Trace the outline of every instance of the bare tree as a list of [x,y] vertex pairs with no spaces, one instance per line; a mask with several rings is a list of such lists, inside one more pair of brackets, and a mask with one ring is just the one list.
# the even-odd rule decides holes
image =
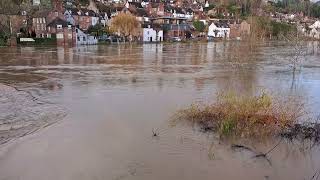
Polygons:
[[131,42],[132,36],[133,36],[138,33],[137,32],[139,27],[139,23],[134,16],[125,13],[121,13],[112,19],[111,29],[112,27],[113,31],[118,32],[118,33],[126,38],[129,38]]

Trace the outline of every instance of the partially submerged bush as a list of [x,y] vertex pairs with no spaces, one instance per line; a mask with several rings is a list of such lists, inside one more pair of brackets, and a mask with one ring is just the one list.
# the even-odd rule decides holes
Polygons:
[[255,96],[238,95],[235,93],[226,93],[218,94],[217,99],[213,104],[193,104],[188,108],[178,111],[174,117],[175,121],[185,120],[195,125],[199,125],[204,131],[212,130],[218,133],[222,136],[229,137],[258,137],[278,135],[285,130],[293,126],[297,122],[299,118],[305,114],[304,105],[298,98],[287,98],[285,101],[278,98],[275,98],[264,92],[259,95]]

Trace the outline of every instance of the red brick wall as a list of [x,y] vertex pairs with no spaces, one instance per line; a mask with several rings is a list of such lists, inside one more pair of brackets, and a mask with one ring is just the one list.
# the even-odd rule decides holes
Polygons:
[[[68,27],[65,27],[61,30],[56,30],[57,36],[57,45],[60,46],[68,46],[70,47],[75,46],[76,42],[76,36],[75,29],[73,26],[70,30]],[[58,34],[63,34],[63,37],[61,38],[60,39]]]
[[79,25],[79,28],[82,30],[87,30],[92,24],[92,17],[90,16],[73,16],[75,21],[75,25]]
[[47,23],[47,19],[44,17],[36,17],[32,19],[32,30],[36,33],[36,37],[40,38],[42,34],[43,35],[47,34],[47,29],[46,27]]

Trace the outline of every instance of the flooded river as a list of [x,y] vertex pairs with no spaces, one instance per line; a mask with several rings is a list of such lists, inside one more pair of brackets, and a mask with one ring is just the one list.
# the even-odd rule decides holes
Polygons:
[[[134,179],[138,180],[217,179],[235,179],[239,180],[256,179],[316,179],[320,165],[320,153],[318,145],[310,149],[310,143],[288,142],[281,142],[277,148],[265,158],[253,158],[256,153],[267,152],[277,142],[271,141],[250,143],[253,150],[231,148],[229,143],[219,142],[212,134],[203,133],[185,125],[170,126],[170,118],[175,111],[197,101],[210,102],[218,91],[233,90],[251,94],[264,90],[277,94],[289,94],[303,97],[311,114],[315,116],[320,114],[320,47],[319,42],[307,42],[304,46],[305,53],[295,77],[290,69],[290,56],[294,52],[292,47],[285,42],[267,42],[253,45],[239,42],[211,42],[213,43],[175,44],[163,44],[92,46],[74,48],[36,47],[0,48],[0,180],[115,180]],[[157,133],[158,137],[153,137],[153,131]]]

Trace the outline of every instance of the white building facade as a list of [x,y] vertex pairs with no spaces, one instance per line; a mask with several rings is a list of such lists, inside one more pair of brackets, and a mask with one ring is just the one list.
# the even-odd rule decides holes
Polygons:
[[208,31],[208,39],[209,37],[218,38],[224,38],[228,39],[230,35],[230,28],[227,24],[223,23],[213,23],[209,26]]
[[311,29],[309,33],[309,37],[317,39],[320,39],[320,21],[317,21],[312,25],[308,27]]
[[163,40],[163,31],[161,30],[158,31],[150,27],[146,28],[143,28],[143,42],[162,42]]
[[76,29],[76,45],[94,45],[98,43],[98,39],[94,36],[89,35],[84,33],[84,32],[77,28]]

